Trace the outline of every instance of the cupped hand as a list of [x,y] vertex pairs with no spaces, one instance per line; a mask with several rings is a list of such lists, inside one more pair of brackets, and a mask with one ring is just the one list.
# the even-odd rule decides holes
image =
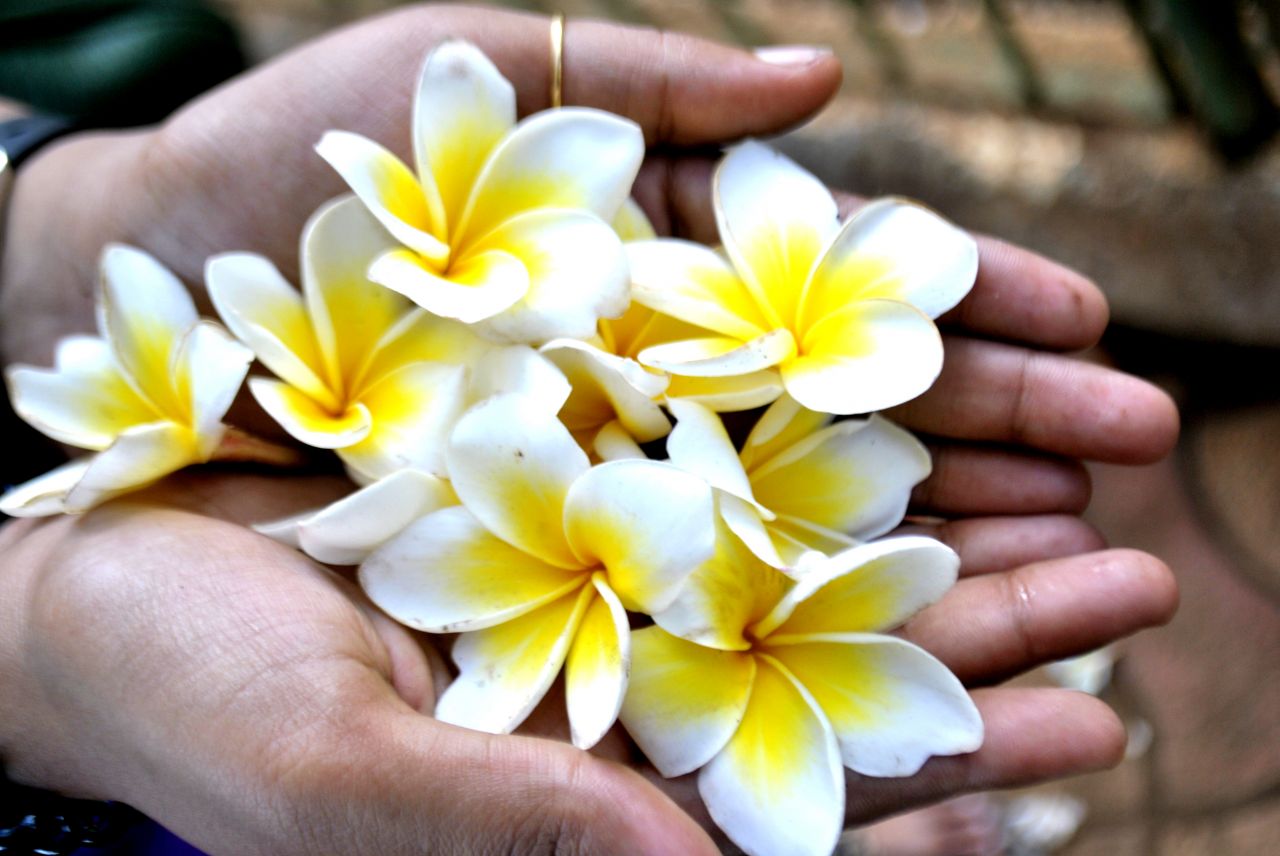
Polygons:
[[[431,47],[447,37],[469,38],[487,53],[516,87],[521,115],[549,106],[549,22],[542,16],[466,6],[419,6],[376,17],[309,43],[199,98],[157,129],[121,135],[88,135],[57,146],[26,167],[16,189],[0,297],[0,342],[7,360],[47,363],[58,336],[92,328],[90,295],[97,255],[106,240],[123,240],[146,248],[200,291],[201,267],[210,254],[237,249],[262,252],[288,273],[297,270],[297,237],[307,216],[324,200],[346,190],[338,176],[310,149],[326,129],[337,128],[361,133],[408,157],[412,92],[418,68]],[[937,458],[936,475],[917,496],[918,509],[942,515],[1078,512],[1088,500],[1088,479],[1076,458],[1136,463],[1160,459],[1177,439],[1177,415],[1168,397],[1144,382],[1058,354],[1096,343],[1107,320],[1107,304],[1096,287],[1077,274],[1027,251],[981,237],[980,274],[972,294],[941,321],[948,336],[944,373],[930,393],[890,414],[931,441]],[[840,80],[839,63],[828,53],[787,52],[788,63],[766,62],[750,52],[667,32],[573,19],[566,28],[564,102],[608,109],[638,121],[651,148],[634,192],[661,232],[716,242],[709,183],[714,148],[740,138],[778,133],[809,118],[830,99]],[[846,213],[860,201],[843,196]]]
[[[379,615],[348,580],[243,527],[244,523],[298,511],[346,489],[328,479],[189,474],[77,518],[15,522],[0,532],[0,570],[8,595],[0,604],[0,748],[10,777],[75,794],[128,801],[211,854],[423,853],[716,853],[691,777],[666,782],[647,766],[618,728],[590,755],[554,738],[564,731],[563,716],[550,699],[521,736],[491,736],[439,723],[427,716],[450,677],[441,650]],[[1044,661],[1082,651],[1168,618],[1177,598],[1168,570],[1148,555],[1119,550],[1055,559],[1056,547],[1022,548],[1015,566],[993,563],[981,532],[968,531],[953,540],[972,568],[948,596],[904,627],[904,634],[935,653],[972,686],[987,727],[986,744],[972,755],[934,760],[911,779],[848,778],[849,821],[862,822],[966,790],[1018,785],[1103,767],[1118,761],[1124,734],[1112,712],[1091,697],[1062,690],[985,687]]]

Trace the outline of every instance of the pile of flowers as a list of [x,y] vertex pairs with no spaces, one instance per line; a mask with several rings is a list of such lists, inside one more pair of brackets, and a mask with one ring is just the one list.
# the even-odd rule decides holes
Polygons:
[[300,291],[261,256],[231,252],[208,260],[205,286],[226,328],[199,318],[183,284],[142,251],[115,245],[103,252],[98,335],[63,340],[53,369],[16,366],[6,375],[15,411],[52,438],[94,452],[3,495],[0,510],[19,517],[82,511],[194,463],[254,455],[254,440],[222,423],[255,358],[267,372],[247,380],[252,398],[300,444],[334,451],[359,489],[332,505],[257,528],[327,564],[357,565],[364,592],[392,618],[426,633],[459,634],[451,653],[458,673],[434,712],[444,722],[501,734],[518,728],[562,673],[572,742],[587,750],[619,722],[663,776],[697,773],[700,792],[714,821],[748,854],[825,854],[834,848],[844,817],[844,767],[867,776],[911,776],[932,756],[972,752],[982,743],[983,723],[961,683],[931,655],[890,633],[955,582],[959,558],[941,543],[919,536],[883,537],[902,521],[911,491],[931,470],[927,450],[907,432],[875,414],[925,392],[940,372],[944,349],[932,319],[956,304],[974,283],[977,254],[973,239],[924,208],[895,198],[871,202],[842,224],[832,195],[805,170],[756,141],[730,148],[716,171],[713,194],[721,247],[658,237],[628,195],[645,151],[639,127],[607,112],[567,107],[516,120],[514,89],[475,47],[455,40],[435,48],[423,68],[414,108],[412,168],[376,142],[338,130],[324,135],[316,149],[354,191],[317,210],[302,233]]

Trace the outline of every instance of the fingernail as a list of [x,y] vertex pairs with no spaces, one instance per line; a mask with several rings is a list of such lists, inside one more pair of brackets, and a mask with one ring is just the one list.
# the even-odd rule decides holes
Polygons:
[[832,54],[831,48],[808,45],[778,45],[760,47],[753,50],[756,57],[762,61],[775,65],[796,67],[809,65],[822,58]]

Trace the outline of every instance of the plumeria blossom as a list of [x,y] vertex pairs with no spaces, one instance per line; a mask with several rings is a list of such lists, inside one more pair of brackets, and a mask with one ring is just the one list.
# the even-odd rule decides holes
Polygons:
[[498,395],[472,408],[456,425],[447,453],[451,484],[462,504],[428,513],[371,554],[360,568],[360,582],[372,601],[401,623],[428,632],[461,634],[451,651],[460,673],[439,700],[435,716],[444,721],[494,733],[508,732],[522,723],[564,667],[568,715],[574,744],[584,748],[594,745],[614,722],[626,688],[630,657],[628,609],[653,613],[669,607],[689,574],[712,554],[715,539],[712,495],[705,481],[659,461],[624,460],[593,466],[555,414],[558,405],[524,395]]
[[414,170],[377,143],[355,134],[331,130],[316,147],[398,243],[373,258],[368,276],[434,313],[474,324],[485,335],[504,341],[539,343],[561,336],[580,338],[591,334],[599,317],[620,314],[628,303],[627,267],[620,241],[609,225],[628,195],[644,153],[643,135],[635,123],[594,109],[564,108],[537,113],[517,123],[514,88],[477,48],[461,41],[444,42],[429,55],[421,73],[412,115]]
[[216,324],[200,320],[188,292],[179,280],[145,252],[121,245],[109,245],[103,252],[97,303],[98,336],[71,336],[59,342],[53,370],[21,365],[10,368],[5,374],[14,410],[25,420],[55,440],[96,452],[10,490],[0,498],[0,511],[13,516],[35,516],[84,511],[116,495],[145,486],[188,465],[208,461],[223,443],[227,428],[221,421],[244,380],[253,355]]
[[[548,342],[539,349],[571,379],[572,391],[560,415],[584,447],[605,460],[614,457],[645,457],[637,444],[659,439],[670,431],[671,424],[659,405],[666,399],[681,398],[700,402],[717,411],[750,409],[766,405],[776,399],[783,389],[774,372],[762,371],[746,377],[724,378],[675,377],[640,364],[636,357],[647,347],[711,334],[705,330],[661,314],[634,302],[620,317],[600,319],[597,334],[584,340],[561,338]],[[658,236],[636,201],[627,199],[612,225],[624,243],[653,240]]]
[[355,197],[346,196],[322,206],[305,226],[301,242],[302,290],[300,294],[266,258],[245,252],[214,256],[205,267],[208,290],[221,318],[277,378],[255,377],[248,382],[255,399],[292,437],[310,446],[335,450],[356,480],[367,483],[406,467],[443,475],[443,450],[447,434],[467,403],[467,365],[479,360],[491,348],[463,325],[430,315],[399,295],[368,281],[368,261],[391,245],[384,231]]
[[384,477],[325,507],[275,521],[254,525],[255,530],[296,549],[323,563],[337,565],[359,565],[376,549],[397,535],[417,519],[439,509],[456,505],[459,501],[447,481],[417,470],[403,469]]
[[729,528],[763,561],[777,568],[797,568],[804,552],[834,553],[883,534],[901,522],[913,487],[929,475],[932,465],[926,448],[907,432],[880,416],[832,423],[832,416],[804,409],[788,396],[782,397],[761,416],[738,454],[718,416],[697,402],[674,399],[667,404],[678,421],[666,444],[671,463],[705,478],[718,492],[718,508]]
[[[329,565],[359,565],[375,550],[425,514],[460,502],[448,481],[417,469],[408,468],[392,471],[329,505],[278,520],[256,524],[253,529]],[[554,365],[525,346],[510,346],[492,349],[480,356],[472,368],[466,399],[470,405],[497,395],[515,394],[532,396],[552,408],[569,398],[569,382]]]
[[857,546],[829,558],[810,553],[802,577],[796,582],[755,558],[732,534],[723,529],[715,557],[695,571],[675,604],[654,616],[658,624],[632,633],[632,678],[620,716],[624,726],[663,776],[674,777],[698,770],[698,789],[713,819],[739,847],[753,856],[825,856],[835,848],[845,814],[844,766],[866,776],[907,776],[916,773],[930,756],[974,752],[982,743],[983,727],[978,711],[958,680],[940,662],[920,648],[886,633],[941,596],[957,578],[958,557],[944,545],[923,537],[892,538]]
[[726,379],[772,374],[792,397],[810,410],[838,414],[864,413],[884,409],[917,396],[932,384],[942,366],[942,342],[932,319],[956,304],[971,288],[977,272],[977,246],[971,237],[921,206],[895,199],[873,201],[840,226],[835,199],[818,180],[785,157],[754,141],[732,148],[715,171],[714,202],[723,253],[682,240],[662,239],[628,244],[634,300],[661,313],[707,330],[709,334],[650,347],[639,353],[641,362],[683,377]]

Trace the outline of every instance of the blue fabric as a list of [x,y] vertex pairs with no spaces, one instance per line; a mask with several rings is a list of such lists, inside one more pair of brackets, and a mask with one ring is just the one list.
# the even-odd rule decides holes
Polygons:
[[76,851],[75,856],[206,856],[203,852],[190,845],[159,825],[148,820],[132,829],[119,843],[107,848],[82,848]]

